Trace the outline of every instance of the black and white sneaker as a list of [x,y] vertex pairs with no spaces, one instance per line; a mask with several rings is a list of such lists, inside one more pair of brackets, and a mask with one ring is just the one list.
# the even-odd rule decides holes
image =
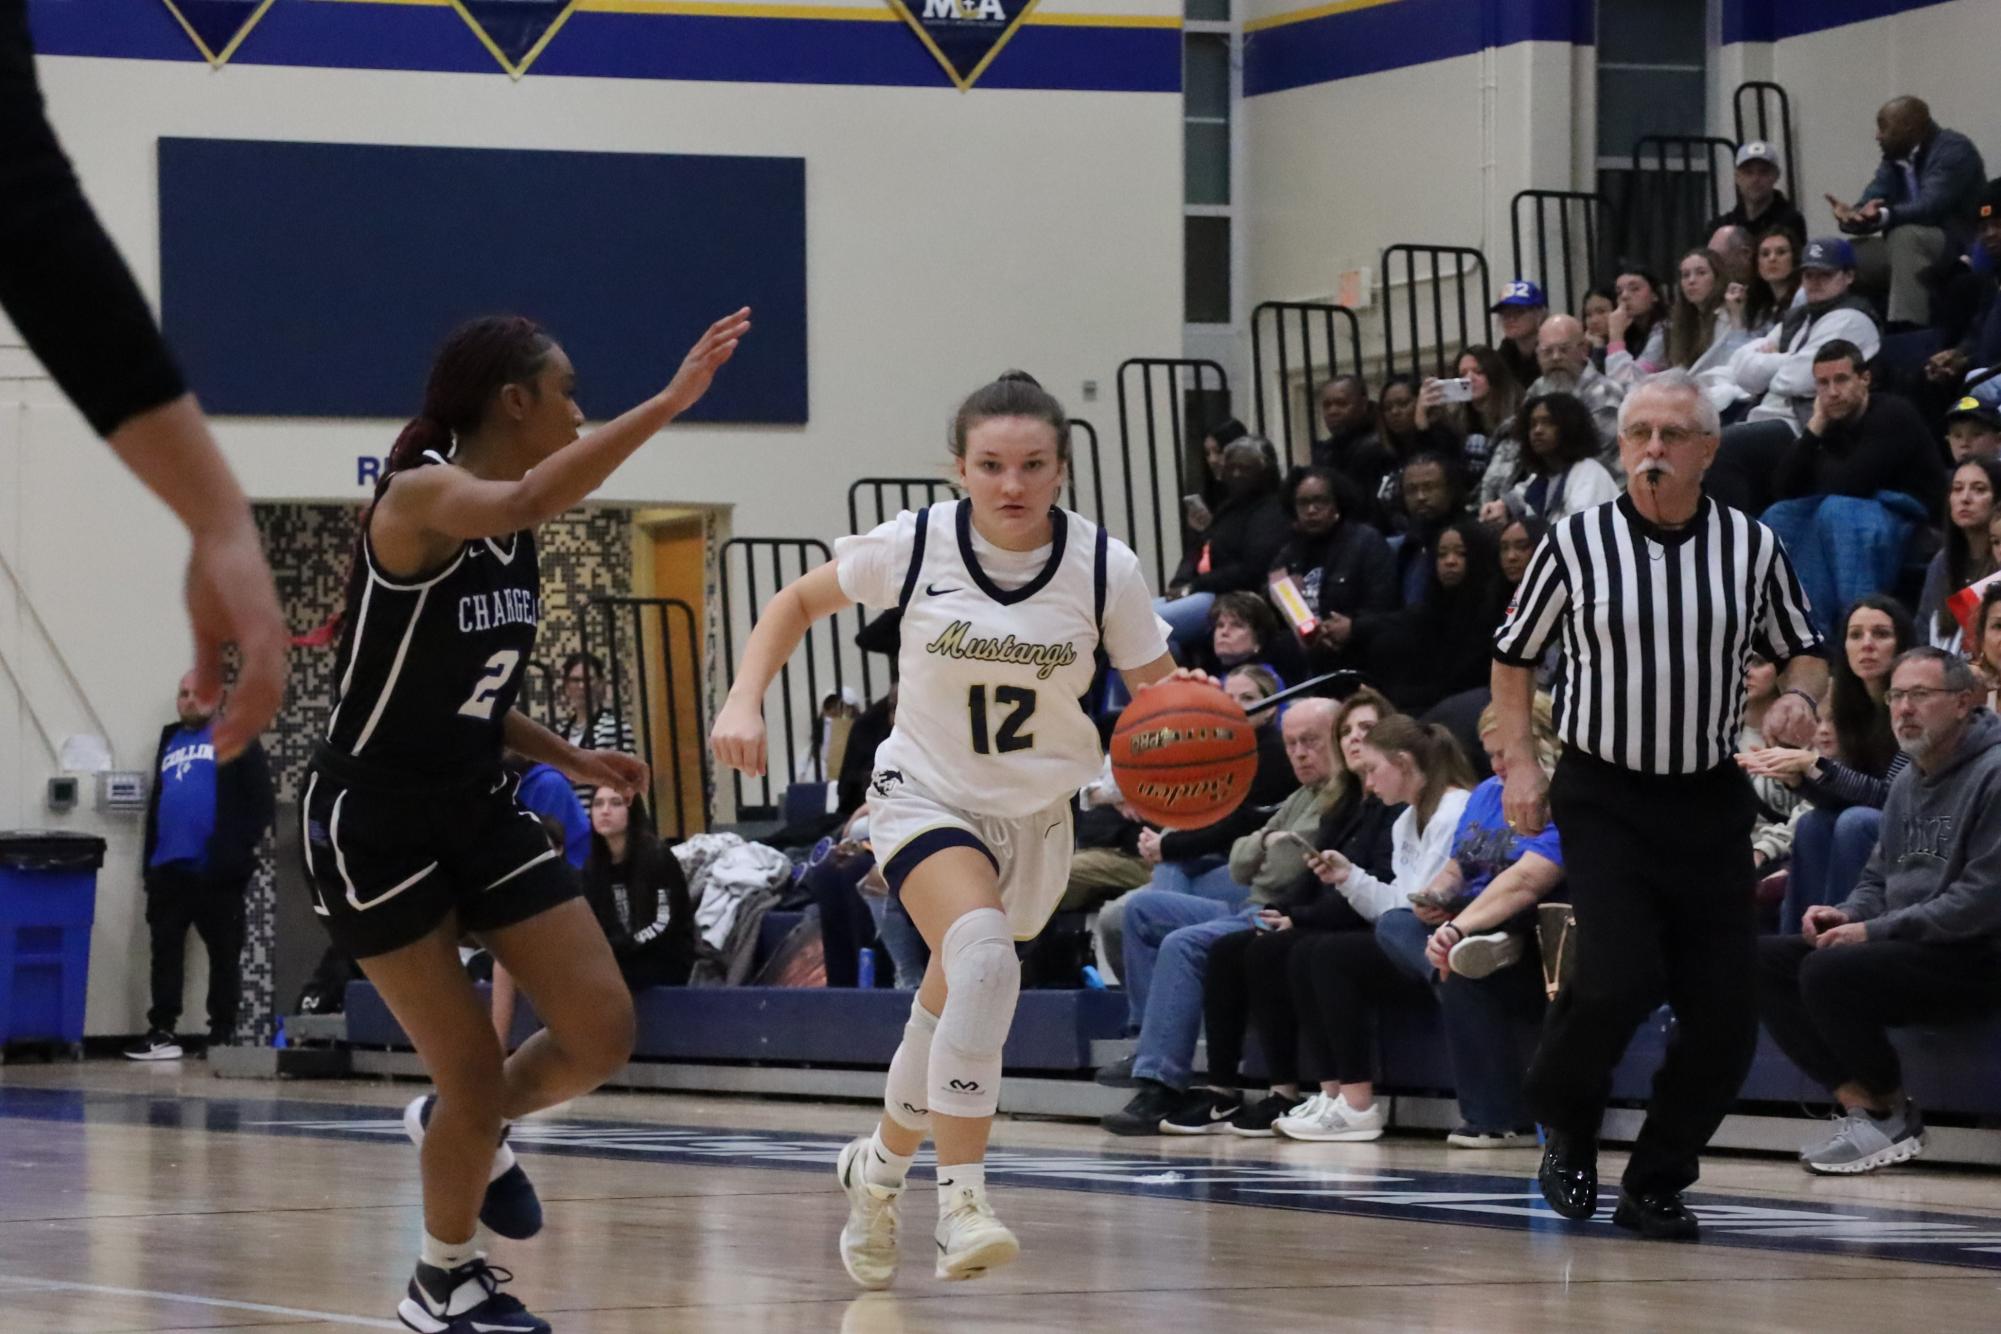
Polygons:
[[1245,1103],[1229,1123],[1229,1132],[1240,1137],[1261,1138],[1277,1138],[1274,1123],[1291,1112],[1303,1102],[1300,1097],[1272,1093],[1263,1099]]
[[1244,1102],[1240,1093],[1221,1091],[1207,1087],[1198,1087],[1188,1091],[1169,1113],[1160,1120],[1159,1128],[1162,1133],[1177,1135],[1200,1135],[1229,1133],[1232,1120],[1243,1110]]
[[[538,1234],[543,1225],[543,1210],[534,1186],[508,1146],[505,1131],[492,1163],[491,1174],[479,1216],[480,1222],[496,1234],[514,1240],[525,1240]],[[420,1148],[435,1104],[435,1095],[422,1095],[406,1107],[403,1120],[408,1137]]]
[[148,1032],[142,1039],[125,1049],[123,1054],[129,1059],[145,1061],[181,1060],[185,1052],[173,1035],[156,1029]]
[[528,1312],[519,1300],[499,1291],[502,1284],[513,1281],[512,1272],[489,1265],[483,1255],[449,1271],[419,1261],[397,1316],[406,1327],[421,1334],[552,1334],[552,1325]]

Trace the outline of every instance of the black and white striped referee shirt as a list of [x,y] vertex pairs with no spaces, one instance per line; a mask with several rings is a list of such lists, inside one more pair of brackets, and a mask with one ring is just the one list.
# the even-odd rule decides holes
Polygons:
[[1693,521],[1671,533],[1655,527],[1623,496],[1568,517],[1552,527],[1533,556],[1508,615],[1496,636],[1495,658],[1516,666],[1531,667],[1560,634],[1566,669],[1555,707],[1558,730],[1566,745],[1623,768],[1651,774],[1677,775],[1703,772],[1728,761],[1735,754],[1744,711],[1746,661],[1753,650],[1777,663],[1811,652],[1820,644],[1803,591],[1782,546],[1768,527],[1705,496]]

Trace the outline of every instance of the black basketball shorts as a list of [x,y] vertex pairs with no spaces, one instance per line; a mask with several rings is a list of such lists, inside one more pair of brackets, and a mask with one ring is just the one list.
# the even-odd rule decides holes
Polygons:
[[513,777],[497,774],[493,786],[405,791],[343,781],[315,765],[308,772],[301,808],[303,861],[317,912],[337,946],[356,959],[386,953],[418,941],[455,913],[458,928],[475,934],[523,921],[582,893],[575,871],[551,844],[540,819],[517,804]]

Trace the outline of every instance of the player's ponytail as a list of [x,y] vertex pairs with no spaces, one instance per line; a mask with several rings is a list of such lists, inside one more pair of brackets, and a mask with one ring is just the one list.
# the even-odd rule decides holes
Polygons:
[[954,458],[965,458],[970,432],[981,422],[996,417],[1025,417],[1048,424],[1055,433],[1059,459],[1067,467],[1071,460],[1069,421],[1063,406],[1031,375],[1021,370],[1010,370],[968,396],[955,413],[951,429],[950,448]]
[[445,341],[434,360],[420,413],[403,428],[385,461],[377,495],[396,472],[419,464],[427,452],[448,457],[457,440],[480,426],[494,397],[508,384],[522,384],[533,388],[554,341],[536,322],[520,316],[488,316],[461,324]]

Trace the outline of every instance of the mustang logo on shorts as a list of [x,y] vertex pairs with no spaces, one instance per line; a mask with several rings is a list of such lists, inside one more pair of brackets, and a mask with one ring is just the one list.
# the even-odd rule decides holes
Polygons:
[[901,784],[906,780],[899,770],[888,769],[879,772],[874,776],[871,786],[877,796],[887,797],[893,787]]

